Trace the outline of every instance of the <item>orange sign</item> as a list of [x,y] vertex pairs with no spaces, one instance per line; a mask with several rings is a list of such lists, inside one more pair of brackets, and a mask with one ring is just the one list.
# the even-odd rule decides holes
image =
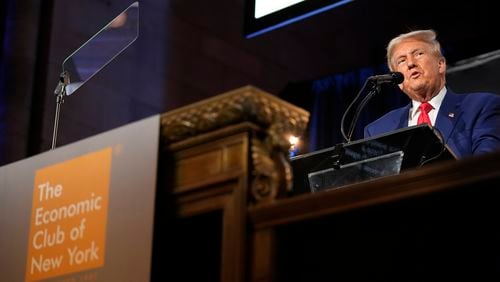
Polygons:
[[103,267],[104,262],[106,235],[106,227],[111,167],[112,150],[110,147],[105,149],[40,169],[36,171],[34,186],[30,229],[26,267],[26,281],[39,280],[99,267]]

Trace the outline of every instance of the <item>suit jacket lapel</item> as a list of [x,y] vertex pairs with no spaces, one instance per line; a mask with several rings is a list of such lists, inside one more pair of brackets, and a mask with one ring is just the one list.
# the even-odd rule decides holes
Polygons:
[[412,105],[411,102],[405,107],[404,107],[402,112],[400,116],[399,125],[398,123],[397,129],[401,128],[408,127],[409,112]]
[[456,123],[462,112],[460,107],[463,96],[456,94],[449,90],[448,89],[446,95],[444,98],[440,107],[436,120],[435,128],[436,128],[440,131],[444,138],[444,141],[448,140],[453,129]]

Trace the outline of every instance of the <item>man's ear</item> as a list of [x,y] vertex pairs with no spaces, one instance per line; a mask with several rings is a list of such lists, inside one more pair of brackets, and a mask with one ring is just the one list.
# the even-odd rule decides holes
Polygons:
[[441,72],[441,74],[446,72],[446,67],[447,69],[446,62],[446,61],[444,57],[441,57],[438,62],[439,72],[440,74]]

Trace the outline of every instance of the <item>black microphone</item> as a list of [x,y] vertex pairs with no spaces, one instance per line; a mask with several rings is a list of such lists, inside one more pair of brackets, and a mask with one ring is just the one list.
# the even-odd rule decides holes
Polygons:
[[399,84],[403,82],[404,78],[403,74],[399,72],[392,72],[390,73],[381,75],[377,75],[369,77],[368,80],[369,80],[378,84],[387,83]]

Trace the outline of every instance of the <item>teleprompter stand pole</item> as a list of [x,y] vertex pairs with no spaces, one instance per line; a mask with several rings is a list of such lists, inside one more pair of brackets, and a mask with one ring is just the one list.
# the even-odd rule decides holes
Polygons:
[[59,120],[60,115],[61,107],[64,102],[64,96],[66,96],[66,86],[70,83],[69,76],[68,72],[64,71],[60,75],[58,84],[55,89],[54,93],[56,97],[56,106],[54,122],[53,130],[52,143],[51,150],[55,149],[57,143],[57,139]]

